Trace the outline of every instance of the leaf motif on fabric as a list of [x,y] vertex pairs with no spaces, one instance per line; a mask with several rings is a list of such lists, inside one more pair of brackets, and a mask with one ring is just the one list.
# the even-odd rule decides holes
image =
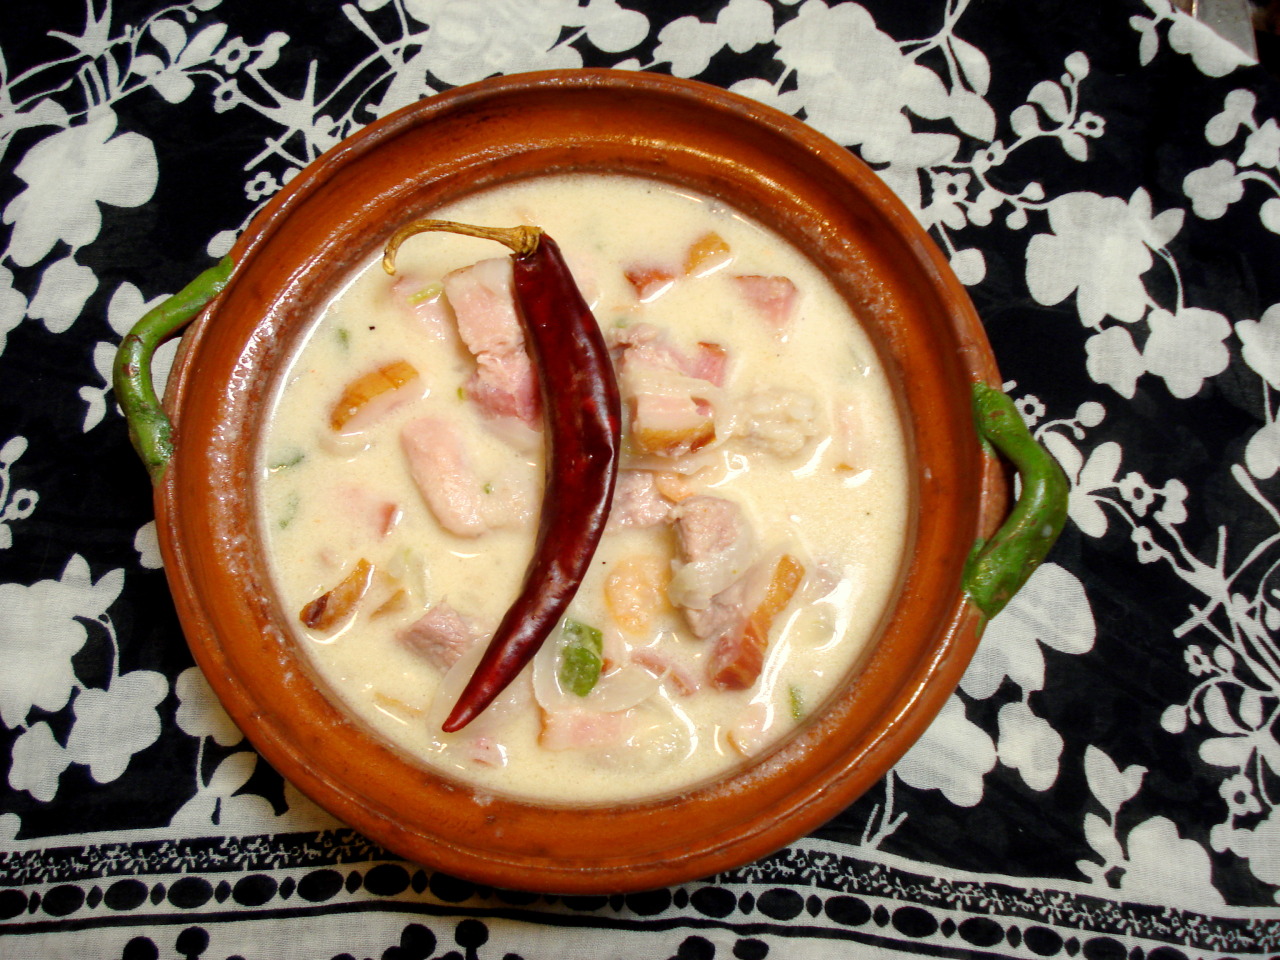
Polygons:
[[1145,767],[1133,765],[1121,771],[1108,755],[1095,746],[1091,745],[1085,750],[1084,767],[1087,781],[1093,795],[1114,818],[1120,807],[1136,795],[1147,772]]
[[949,39],[950,46],[956,57],[962,76],[972,90],[980,96],[985,96],[989,90],[991,75],[989,62],[984,52],[977,47],[958,37],[952,35]]
[[[1056,563],[1046,562],[1037,569],[1005,608],[990,623],[960,683],[965,693],[978,699],[990,698],[1007,678],[1016,683],[1025,695],[1044,686],[1044,659],[1040,644],[1066,654],[1079,655],[1092,649],[1096,636],[1094,619],[1083,585],[1075,575]],[[1021,715],[1010,714],[1011,720]]]
[[1028,102],[1038,104],[1044,111],[1049,118],[1060,123],[1069,117],[1069,109],[1065,92],[1060,84],[1050,81],[1040,81],[1032,89],[1028,95]]
[[1111,824],[1095,813],[1086,813],[1083,826],[1085,838],[1091,848],[1104,858],[1103,869],[1124,860],[1124,853]]
[[995,745],[986,733],[966,717],[963,703],[953,694],[925,733],[894,768],[894,772],[908,785],[921,790],[937,789],[953,804],[964,807],[975,806],[983,797],[983,777],[995,767],[997,756]]

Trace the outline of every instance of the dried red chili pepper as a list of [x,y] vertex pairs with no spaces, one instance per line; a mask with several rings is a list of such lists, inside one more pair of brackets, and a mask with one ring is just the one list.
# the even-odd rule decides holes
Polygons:
[[539,383],[545,424],[545,487],[536,543],[520,592],[497,629],[475,671],[442,727],[447,733],[462,729],[493,701],[529,661],[562,618],[590,564],[607,520],[620,454],[621,408],[616,381],[604,339],[555,242],[538,227],[488,228],[437,220],[417,220],[398,229],[387,243],[384,268],[392,274],[397,250],[404,240],[423,231],[446,231],[495,240],[511,248],[515,297]]

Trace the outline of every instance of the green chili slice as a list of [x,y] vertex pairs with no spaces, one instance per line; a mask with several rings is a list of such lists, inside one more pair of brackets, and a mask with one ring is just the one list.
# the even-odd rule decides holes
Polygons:
[[562,634],[558,675],[561,687],[581,697],[587,696],[594,687],[599,678],[603,663],[603,638],[600,630],[571,619],[564,619],[561,630]]

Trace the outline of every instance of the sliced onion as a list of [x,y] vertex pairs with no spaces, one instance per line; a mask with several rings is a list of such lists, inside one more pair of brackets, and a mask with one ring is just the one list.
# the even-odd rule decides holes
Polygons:
[[[452,735],[442,734],[441,728],[482,658],[487,646],[487,637],[476,640],[444,674],[432,700],[427,719],[430,732],[435,736],[446,740],[463,734]],[[529,700],[527,682],[517,677],[465,730],[471,733],[488,731],[504,722],[514,713],[527,708]]]
[[627,751],[615,759],[621,764],[625,764],[634,771],[663,768],[688,759],[696,752],[699,744],[696,726],[686,712],[664,694],[653,698],[637,708],[635,729],[626,742]]
[[613,712],[625,710],[644,702],[654,695],[660,687],[661,679],[640,667],[624,666],[603,675],[587,697],[579,699],[583,707],[600,712]]

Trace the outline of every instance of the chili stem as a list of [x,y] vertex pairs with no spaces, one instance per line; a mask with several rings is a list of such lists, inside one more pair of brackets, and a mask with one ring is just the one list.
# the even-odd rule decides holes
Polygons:
[[394,275],[396,255],[403,242],[411,237],[424,232],[448,232],[501,243],[509,248],[518,256],[526,256],[537,250],[543,230],[536,226],[522,225],[510,228],[489,227],[428,218],[411,222],[397,229],[388,241],[384,249],[383,266],[387,274]]

